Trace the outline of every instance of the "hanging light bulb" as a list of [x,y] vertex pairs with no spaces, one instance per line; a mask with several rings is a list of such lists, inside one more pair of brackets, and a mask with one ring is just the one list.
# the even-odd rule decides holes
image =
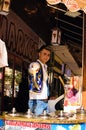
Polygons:
[[10,4],[10,0],[0,0],[0,14],[5,15],[7,15],[9,12]]
[[61,44],[61,30],[58,28],[54,28],[53,30],[52,28],[52,33],[51,44],[53,45],[57,45]]

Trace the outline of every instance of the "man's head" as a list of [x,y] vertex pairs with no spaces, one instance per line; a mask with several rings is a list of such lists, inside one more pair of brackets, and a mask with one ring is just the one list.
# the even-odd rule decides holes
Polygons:
[[44,64],[48,62],[50,58],[51,51],[50,46],[44,45],[39,49],[39,60]]

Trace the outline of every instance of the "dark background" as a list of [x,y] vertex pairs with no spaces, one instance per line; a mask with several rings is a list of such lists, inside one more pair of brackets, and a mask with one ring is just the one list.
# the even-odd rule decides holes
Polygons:
[[68,10],[65,5],[61,3],[53,6],[51,7],[49,7],[47,2],[45,1],[47,0],[12,0],[11,3],[10,9],[11,9],[28,25],[35,33],[39,35],[43,41],[45,41],[46,44],[51,44],[51,41],[52,29],[57,28],[61,29],[61,34],[62,32],[61,39],[61,44],[67,44],[71,53],[75,59],[79,67],[83,66],[82,65],[82,54],[81,56],[82,51],[82,47],[83,29],[83,12],[81,11],[77,11],[81,14],[79,16],[75,17],[73,17],[65,15],[65,14]]

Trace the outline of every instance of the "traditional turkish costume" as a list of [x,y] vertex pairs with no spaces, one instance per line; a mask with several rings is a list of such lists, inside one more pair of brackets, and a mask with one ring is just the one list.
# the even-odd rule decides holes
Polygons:
[[30,64],[29,69],[29,106],[32,112],[35,111],[33,112],[37,115],[42,114],[45,109],[48,113],[48,105],[47,100],[49,95],[48,80],[47,65],[45,65],[39,60],[36,61],[38,62],[34,62]]

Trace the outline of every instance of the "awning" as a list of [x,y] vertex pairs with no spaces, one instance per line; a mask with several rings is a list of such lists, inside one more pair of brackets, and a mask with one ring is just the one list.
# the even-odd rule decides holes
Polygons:
[[71,69],[69,70],[73,70],[71,71],[76,75],[81,75],[82,73],[82,68],[79,67],[76,62],[74,58],[71,54],[67,46],[63,45],[57,46],[58,45],[53,45],[52,48],[53,51],[63,62],[64,63]]
[[51,5],[55,5],[61,3],[65,4],[65,5],[68,9],[69,11],[74,12],[78,11],[79,10],[83,10],[85,14],[86,12],[86,0],[47,0],[47,2]]

